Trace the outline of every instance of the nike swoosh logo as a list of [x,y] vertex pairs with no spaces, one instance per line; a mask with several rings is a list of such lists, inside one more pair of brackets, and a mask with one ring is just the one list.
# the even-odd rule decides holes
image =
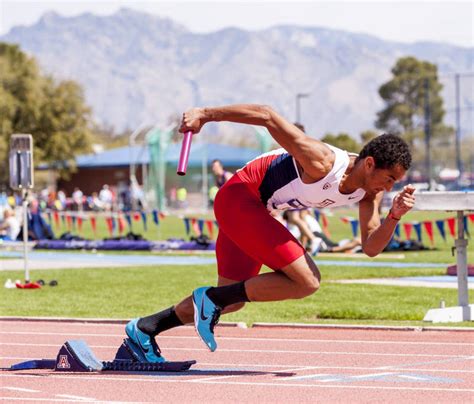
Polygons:
[[350,200],[355,199],[358,197],[356,196],[349,196],[348,199]]
[[200,314],[201,320],[206,321],[208,321],[206,320],[210,317],[209,316],[205,316],[203,309],[204,309],[204,304],[202,304],[201,307]]

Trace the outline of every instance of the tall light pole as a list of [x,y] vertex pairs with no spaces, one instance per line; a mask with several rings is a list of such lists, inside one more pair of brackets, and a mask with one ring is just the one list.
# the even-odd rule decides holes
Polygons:
[[296,121],[297,123],[301,123],[300,104],[300,99],[302,98],[306,98],[310,96],[310,93],[297,93],[296,96]]

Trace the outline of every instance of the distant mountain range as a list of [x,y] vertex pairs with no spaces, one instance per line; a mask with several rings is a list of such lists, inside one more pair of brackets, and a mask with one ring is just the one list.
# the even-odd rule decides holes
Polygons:
[[[291,120],[295,120],[296,93],[310,93],[309,97],[300,99],[301,119],[310,134],[319,137],[327,132],[347,132],[356,137],[364,130],[373,128],[376,112],[384,106],[377,92],[379,86],[390,78],[390,70],[398,58],[409,55],[438,64],[440,74],[473,71],[474,48],[464,48],[441,43],[420,43],[408,44],[385,41],[369,35],[313,27],[277,26],[259,32],[230,28],[206,34],[196,34],[171,20],[128,9],[123,9],[110,16],[98,16],[87,13],[76,17],[64,17],[52,12],[45,14],[37,24],[27,27],[15,27],[0,40],[19,44],[22,49],[35,56],[44,70],[61,79],[74,79],[84,86],[87,101],[92,107],[97,121],[115,126],[118,130],[136,128],[141,122],[166,122],[172,114],[179,114],[191,106],[218,105],[230,103],[267,103]],[[443,75],[446,110],[454,109],[454,78]],[[463,105],[473,105],[474,77],[462,81]],[[210,136],[222,135],[230,139],[237,132],[234,125],[210,127]],[[463,128],[473,134],[472,111],[463,114]],[[447,122],[453,124],[455,114],[447,113]]]

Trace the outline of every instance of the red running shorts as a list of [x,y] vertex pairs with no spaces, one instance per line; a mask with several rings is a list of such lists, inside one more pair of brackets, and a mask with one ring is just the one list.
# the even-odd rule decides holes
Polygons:
[[219,233],[216,244],[216,252],[219,275],[226,278],[237,281],[242,281],[258,275],[263,264],[274,270],[278,270],[288,265],[306,253],[304,248],[285,226],[270,215],[260,198],[258,191],[248,184],[242,181],[237,173],[218,191],[214,205],[214,211],[219,227]]

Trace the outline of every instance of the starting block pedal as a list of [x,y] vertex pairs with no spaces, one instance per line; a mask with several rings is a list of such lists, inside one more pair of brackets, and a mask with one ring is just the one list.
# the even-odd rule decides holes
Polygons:
[[188,370],[196,361],[167,362],[155,363],[147,362],[140,350],[131,340],[127,338],[123,342],[117,351],[113,361],[102,361],[98,360],[86,342],[82,340],[70,340],[65,342],[57,355],[56,360],[52,359],[32,360],[13,365],[7,370],[48,369],[54,369],[55,371],[70,372],[124,371],[151,371],[174,372],[180,372]]

